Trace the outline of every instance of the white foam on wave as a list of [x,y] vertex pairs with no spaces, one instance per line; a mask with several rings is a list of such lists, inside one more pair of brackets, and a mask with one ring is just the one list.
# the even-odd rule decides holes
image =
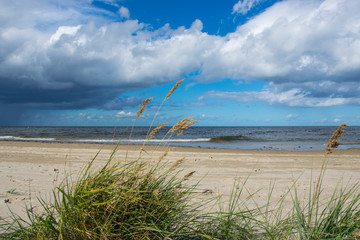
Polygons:
[[14,136],[0,136],[0,140],[9,140],[7,139],[11,140],[9,139],[14,139]]
[[12,136],[0,136],[0,140],[5,140],[22,141],[45,141],[43,142],[48,141],[54,141],[57,139],[53,138],[28,138]]
[[94,143],[129,143],[127,142],[134,143],[142,143],[146,141],[146,142],[153,143],[178,143],[197,142],[206,142],[210,141],[210,138],[199,138],[197,139],[153,139],[149,140],[143,139],[131,139],[129,142],[129,139],[87,139],[75,140],[71,140],[71,142]]
[[[159,143],[167,143],[165,142],[174,143],[178,143],[195,142],[206,142],[210,141],[210,138],[198,138],[196,139],[154,139],[148,140],[148,142]],[[134,140],[130,140],[130,142],[143,142],[146,140],[144,139],[132,139]]]
[[212,139],[208,138],[184,139],[152,139],[148,140],[144,139],[131,139],[129,142],[129,139],[75,139],[65,139],[47,138],[27,137],[5,136],[0,136],[0,140],[7,141],[27,141],[48,142],[57,142],[90,143],[105,143],[103,144],[110,143],[108,144],[115,143],[141,143],[145,142],[152,143],[183,143],[204,142],[208,142]]
[[87,143],[117,143],[121,140],[104,139],[85,139],[81,140],[70,140],[67,142],[72,142]]

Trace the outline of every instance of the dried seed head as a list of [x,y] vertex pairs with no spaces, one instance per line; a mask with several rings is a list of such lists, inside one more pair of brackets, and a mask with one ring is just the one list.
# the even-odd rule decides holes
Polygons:
[[331,151],[336,148],[340,145],[339,140],[340,142],[339,136],[340,138],[344,131],[343,129],[349,125],[343,124],[342,125],[341,124],[335,132],[334,130],[334,132],[329,140],[329,141],[326,147],[325,154],[329,154],[333,152]]
[[135,118],[139,118],[142,113],[144,110],[146,106],[153,98],[152,96],[151,98],[145,99],[142,104],[140,108],[137,113],[137,117]]
[[158,161],[158,164],[166,157],[169,152],[170,150],[171,152],[171,148],[167,148],[169,149],[166,149],[162,155],[162,157],[161,155]]
[[141,155],[143,151],[144,152],[148,155],[151,155],[144,149],[144,145],[143,147],[141,147],[139,152]]
[[184,176],[183,179],[185,181],[189,179],[196,171],[193,171],[189,173]]
[[185,79],[181,79],[183,80],[178,81],[175,85],[169,92],[166,96],[164,100],[165,101],[169,98],[178,87]]
[[180,129],[192,119],[195,117],[189,117],[187,118],[186,118],[180,121],[172,127],[169,131],[169,133],[175,132]]
[[152,139],[156,133],[157,132],[163,127],[167,124],[167,123],[168,122],[164,123],[158,126],[151,131],[149,135],[149,139]]
[[173,164],[172,165],[169,169],[169,171],[171,171],[178,167],[185,159],[185,157],[182,158],[178,160]]
[[199,122],[201,121],[193,121],[191,122],[190,122],[182,126],[179,130],[177,134],[177,136],[181,135],[190,127],[194,124]]

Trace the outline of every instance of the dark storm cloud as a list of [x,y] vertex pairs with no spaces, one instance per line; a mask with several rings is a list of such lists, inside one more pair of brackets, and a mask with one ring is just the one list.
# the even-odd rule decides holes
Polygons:
[[125,97],[117,98],[106,103],[102,106],[103,109],[108,110],[123,110],[123,109],[135,107],[141,104],[143,100],[142,99],[138,97],[133,96],[131,97]]
[[22,106],[31,109],[80,109],[90,107],[88,106],[101,108],[109,99],[114,98],[120,93],[122,93],[122,89],[105,88],[107,87],[97,88],[79,85],[77,86],[74,85],[70,88],[65,88],[61,89],[55,88],[47,89],[37,85],[31,85],[22,86],[20,83],[16,82],[8,85],[1,83],[0,86],[0,102],[4,105],[9,105]]

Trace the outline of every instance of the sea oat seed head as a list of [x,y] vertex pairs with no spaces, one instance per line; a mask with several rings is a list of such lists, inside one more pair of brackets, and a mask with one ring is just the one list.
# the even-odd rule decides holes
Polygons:
[[189,179],[196,171],[193,171],[189,173],[184,176],[183,179],[185,181]]
[[153,99],[154,99],[154,97],[150,97],[152,98],[145,99],[142,104],[140,108],[137,113],[137,117],[135,118],[139,118],[142,113],[144,110],[147,104]]
[[152,139],[156,133],[157,132],[169,122],[165,122],[167,123],[164,123],[160,125],[153,129],[149,135],[149,139]]
[[158,162],[158,164],[166,157],[169,152],[170,150],[171,152],[171,148],[167,148],[159,159]]
[[169,92],[166,96],[164,100],[165,101],[169,98],[178,87],[185,79],[181,79],[183,80],[178,81],[175,85]]
[[173,170],[181,164],[185,159],[185,157],[184,157],[180,159],[175,162],[169,169],[169,171],[172,171]]
[[329,141],[326,147],[325,154],[329,154],[333,152],[331,151],[336,148],[340,145],[339,140],[340,142],[339,136],[340,138],[344,131],[343,129],[349,125],[343,124],[342,125],[341,124],[335,132],[334,130],[334,132],[329,140]]
[[195,117],[189,117],[187,118],[186,118],[180,121],[172,127],[169,131],[169,133],[175,132],[180,129],[192,119]]
[[190,127],[194,124],[199,122],[201,121],[193,121],[191,122],[190,122],[182,126],[179,130],[177,134],[177,136],[181,135]]

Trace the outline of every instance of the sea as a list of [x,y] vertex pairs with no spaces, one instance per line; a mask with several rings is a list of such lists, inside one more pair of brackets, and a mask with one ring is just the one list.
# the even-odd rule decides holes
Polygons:
[[[147,140],[147,144],[160,145],[165,144],[173,146],[184,146],[202,148],[229,149],[248,149],[271,150],[310,151],[324,150],[328,141],[332,134],[337,128],[337,126],[314,126],[282,127],[278,126],[274,127],[197,127],[190,127],[183,135],[178,136],[168,133],[169,127],[165,127],[156,133],[152,139]],[[17,141],[71,143],[87,143],[110,144],[142,144],[145,140],[149,132],[150,127],[108,127],[0,127],[0,141]],[[341,139],[339,149],[360,148],[360,126],[351,126],[346,128],[344,133]]]

